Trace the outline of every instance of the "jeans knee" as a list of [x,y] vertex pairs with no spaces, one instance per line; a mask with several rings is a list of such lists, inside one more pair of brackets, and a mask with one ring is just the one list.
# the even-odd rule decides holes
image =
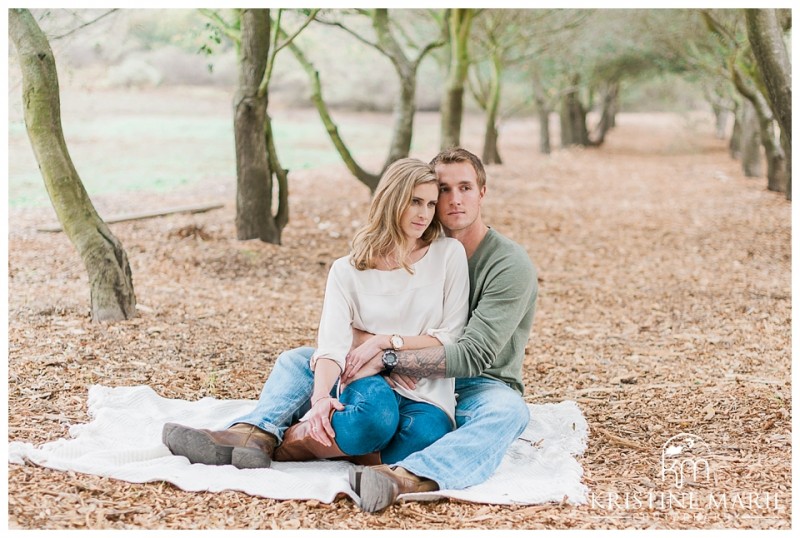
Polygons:
[[518,396],[515,403],[510,407],[509,412],[513,418],[513,423],[517,429],[516,435],[518,436],[528,427],[530,420],[530,411],[528,406],[522,398]]
[[383,379],[364,378],[353,383],[342,393],[341,401],[345,406],[345,410],[334,412],[332,419],[332,424],[336,433],[336,440],[343,452],[350,455],[364,454],[378,450],[387,444],[395,434],[399,420],[398,406],[394,392]]
[[523,432],[530,422],[530,414],[528,406],[519,394],[509,389],[500,393],[496,392],[491,395],[491,399],[484,401],[480,408],[469,413],[470,420],[475,419],[485,424],[490,424],[499,432],[513,432],[516,437]]
[[307,347],[301,347],[282,352],[278,357],[276,361],[276,368],[280,367],[294,370],[300,368],[305,368],[310,369],[310,359],[315,348]]

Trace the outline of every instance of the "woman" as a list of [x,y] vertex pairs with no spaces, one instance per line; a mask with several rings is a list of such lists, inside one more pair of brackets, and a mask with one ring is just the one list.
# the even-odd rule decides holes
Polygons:
[[[349,353],[356,358],[371,357],[384,350],[388,361],[392,350],[422,348],[454,342],[463,330],[468,312],[469,279],[465,252],[460,242],[442,236],[442,228],[434,213],[439,191],[434,168],[416,159],[402,159],[392,164],[383,175],[371,203],[367,224],[355,234],[350,255],[334,262],[329,273],[319,330],[317,349],[301,348],[280,354],[253,411],[231,422],[225,430],[213,431],[168,422],[162,430],[162,440],[173,454],[184,456],[194,463],[252,468],[269,467],[272,460],[295,461],[322,458],[350,458],[370,455],[362,463],[394,463],[432,443],[454,427],[455,396],[453,379],[421,379],[413,390],[391,388],[383,376],[372,376],[352,382],[340,392],[337,382]],[[354,343],[354,334],[370,334]]]
[[[311,366],[314,371],[314,389],[311,399],[312,407],[300,423],[288,429],[275,453],[275,460],[297,460],[379,454],[382,462],[393,463],[427,446],[451,430],[455,424],[455,399],[453,379],[421,379],[412,391],[396,385],[393,390],[383,376],[375,376],[358,380],[345,387],[338,399],[336,395],[336,383],[344,368],[347,357],[371,357],[386,350],[417,349],[454,342],[465,326],[468,310],[468,278],[466,257],[462,245],[456,240],[443,237],[442,227],[434,214],[439,188],[432,166],[415,159],[402,159],[392,164],[381,179],[370,208],[367,224],[355,234],[350,255],[334,261],[329,273],[318,336],[318,346],[311,359]],[[373,334],[353,350],[353,329]],[[328,416],[336,439],[327,445],[328,435],[321,431],[327,421]]]

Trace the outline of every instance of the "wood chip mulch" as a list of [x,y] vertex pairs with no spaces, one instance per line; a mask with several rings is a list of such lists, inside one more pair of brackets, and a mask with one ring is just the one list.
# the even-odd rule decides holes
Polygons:
[[[489,191],[484,205],[485,221],[525,246],[540,272],[539,308],[526,353],[524,376],[527,402],[578,401],[591,427],[588,448],[580,458],[591,499],[586,505],[492,506],[450,501],[402,503],[373,516],[362,512],[347,498],[331,503],[269,500],[234,492],[189,494],[166,483],[137,484],[32,466],[8,465],[8,526],[23,529],[321,529],[791,528],[791,205],[782,195],[765,191],[766,179],[745,179],[721,140],[713,138],[711,120],[654,114],[622,115],[603,148],[558,150],[547,158],[535,152],[534,124],[510,121],[500,140],[505,164],[488,167]],[[233,179],[223,188],[205,185],[165,194],[136,193],[137,210],[222,201],[226,207],[200,214],[181,214],[111,225],[131,259],[139,310],[136,319],[111,325],[92,324],[88,316],[88,284],[80,259],[64,235],[34,231],[54,219],[51,208],[9,210],[8,439],[39,444],[68,436],[69,426],[87,422],[86,399],[90,384],[116,386],[146,384],[168,398],[256,398],[274,360],[282,350],[314,342],[326,274],[332,260],[346,253],[349,238],[363,219],[370,196],[341,166],[291,173],[291,221],[281,246],[235,240]],[[695,477],[679,491],[661,479],[661,454],[668,439],[683,432],[699,436],[713,449],[713,478]],[[97,207],[106,214],[130,212],[128,194],[98,198]]]

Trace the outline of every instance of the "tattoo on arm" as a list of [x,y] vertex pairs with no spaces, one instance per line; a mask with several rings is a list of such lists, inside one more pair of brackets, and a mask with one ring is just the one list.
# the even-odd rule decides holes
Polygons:
[[417,350],[402,351],[397,353],[398,359],[398,363],[394,370],[396,373],[418,378],[442,378],[446,377],[446,369],[445,352],[443,346],[434,347]]

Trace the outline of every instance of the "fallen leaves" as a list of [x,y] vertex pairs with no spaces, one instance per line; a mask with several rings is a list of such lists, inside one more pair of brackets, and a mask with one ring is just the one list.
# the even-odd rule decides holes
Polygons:
[[[485,221],[524,246],[539,270],[540,290],[534,329],[527,345],[523,374],[529,403],[577,400],[589,423],[589,444],[581,460],[585,481],[596,494],[660,488],[659,459],[664,442],[683,431],[702,437],[715,451],[716,484],[694,483],[696,491],[788,491],[791,486],[791,204],[763,188],[763,181],[743,178],[709,128],[689,130],[675,115],[622,115],[603,147],[581,151],[559,150],[547,158],[530,151],[536,125],[521,120],[509,121],[511,132],[500,141],[506,164],[488,166],[489,188],[484,205]],[[152,207],[204,202],[224,185],[225,208],[196,215],[180,214],[112,225],[130,256],[139,307],[136,319],[112,325],[93,325],[88,318],[88,283],[80,260],[63,234],[36,234],[36,225],[52,219],[52,209],[9,209],[9,439],[39,444],[67,436],[69,426],[88,422],[86,395],[89,384],[148,385],[169,398],[256,398],[277,355],[285,349],[314,343],[329,262],[347,252],[349,239],[365,216],[370,194],[340,166],[290,173],[292,217],[281,246],[235,241],[233,178],[217,179],[193,191],[136,195],[138,204]],[[163,483],[137,484],[16,464],[9,467],[9,525],[14,528],[37,529],[428,529],[647,528],[790,528],[791,507],[774,519],[743,519],[733,512],[709,513],[703,521],[684,521],[655,510],[623,519],[591,505],[491,506],[451,501],[399,504],[377,515],[363,514],[348,498],[327,503],[262,499],[236,492],[189,493]],[[130,195],[95,199],[111,213],[130,209]],[[692,139],[685,153],[663,149],[678,135]],[[479,148],[480,124],[467,130],[467,143]]]

